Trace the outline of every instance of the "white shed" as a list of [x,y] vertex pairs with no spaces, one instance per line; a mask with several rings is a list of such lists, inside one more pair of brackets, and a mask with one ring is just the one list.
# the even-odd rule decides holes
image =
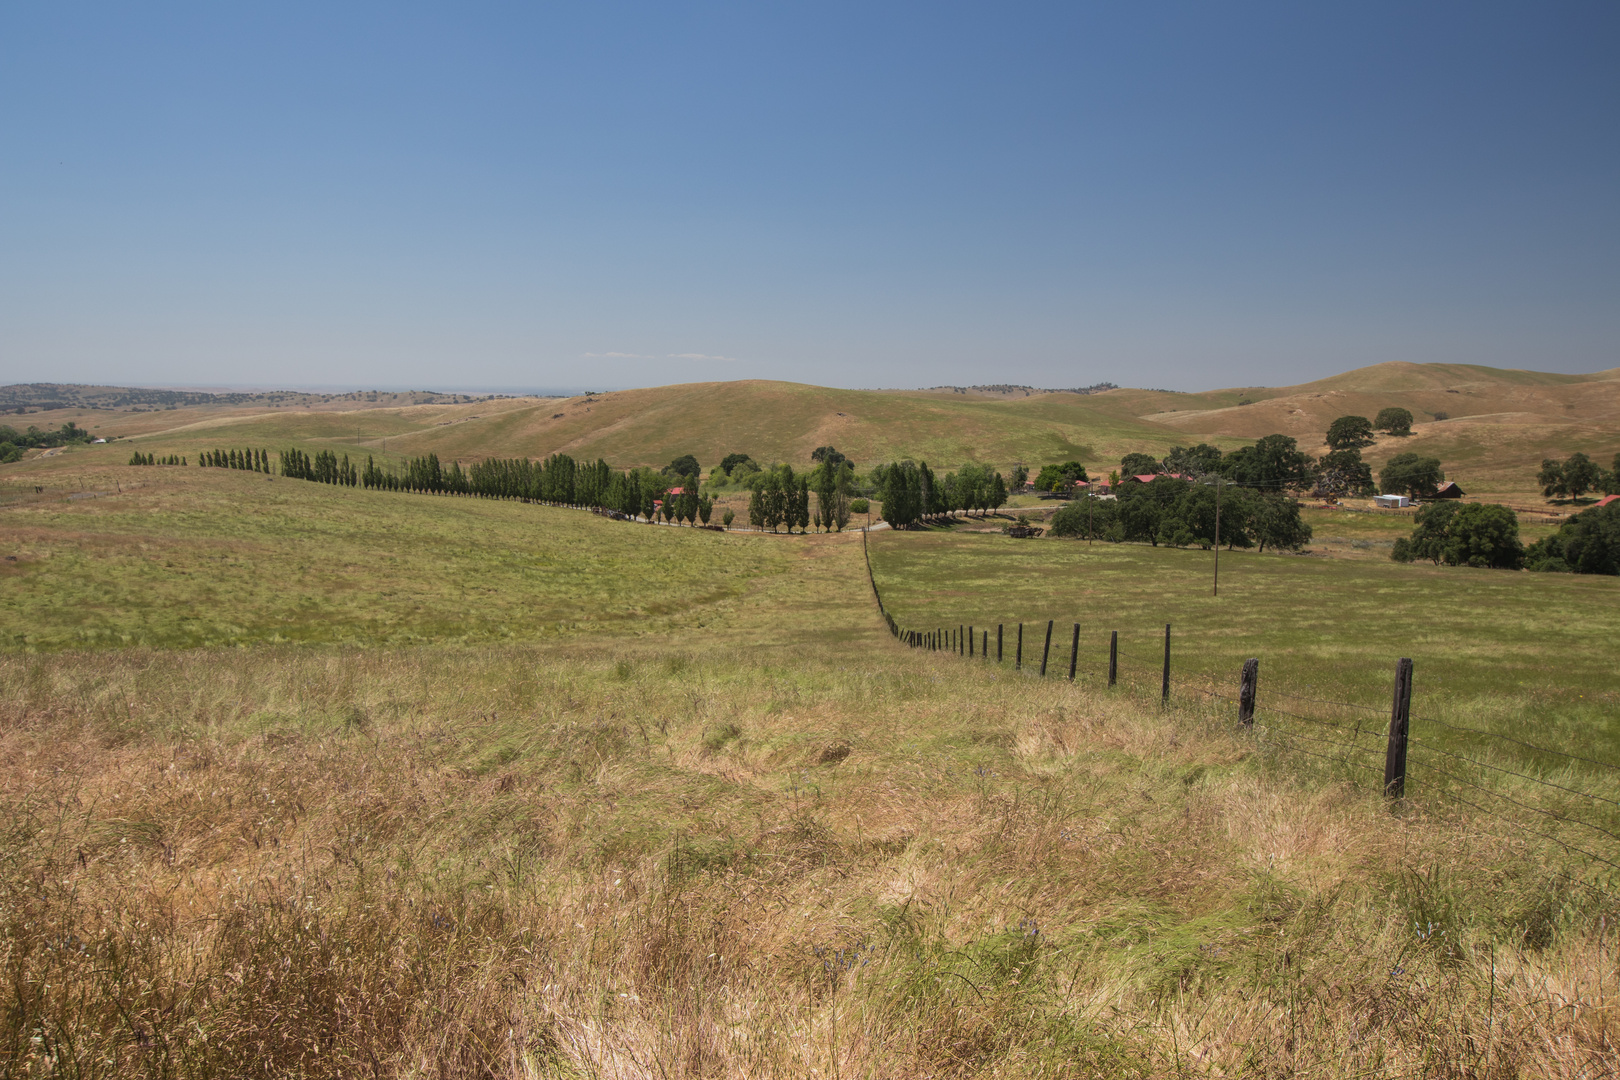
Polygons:
[[1411,505],[1409,497],[1405,495],[1377,495],[1372,498],[1376,507],[1380,508],[1393,509],[1405,508]]

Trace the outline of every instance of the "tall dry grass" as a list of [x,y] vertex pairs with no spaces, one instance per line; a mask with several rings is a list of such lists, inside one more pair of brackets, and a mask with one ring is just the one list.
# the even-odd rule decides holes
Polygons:
[[880,646],[856,666],[845,653],[662,654],[653,645],[608,656],[517,647],[402,650],[274,649],[0,658],[0,961],[0,1072],[7,1076],[652,1076],[1608,1076],[1618,1071],[1614,907],[1598,890],[1569,884],[1567,860],[1516,833],[1416,802],[1395,814],[1365,788],[1270,752],[1213,712],[1159,708]]

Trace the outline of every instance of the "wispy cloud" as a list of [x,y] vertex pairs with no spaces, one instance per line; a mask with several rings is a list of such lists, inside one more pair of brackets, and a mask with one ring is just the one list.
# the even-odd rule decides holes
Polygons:
[[656,355],[621,352],[585,352],[581,357],[587,359],[607,359],[611,360],[628,359],[641,360],[676,359],[734,363],[740,362],[738,358],[692,352]]

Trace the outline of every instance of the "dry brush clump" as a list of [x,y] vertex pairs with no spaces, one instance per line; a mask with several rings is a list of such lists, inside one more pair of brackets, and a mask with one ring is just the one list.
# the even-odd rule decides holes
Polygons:
[[664,653],[650,647],[582,658],[521,647],[418,650],[280,649],[7,657],[0,661],[0,926],[0,1074],[11,1076],[964,1076],[1603,1075],[1616,1069],[1613,902],[1569,882],[1559,853],[1434,805],[1393,814],[1365,786],[1277,754],[1212,710],[1152,705],[882,646],[857,664],[844,652]]

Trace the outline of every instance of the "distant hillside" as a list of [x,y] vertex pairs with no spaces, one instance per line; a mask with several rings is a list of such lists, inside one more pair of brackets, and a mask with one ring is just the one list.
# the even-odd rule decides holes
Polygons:
[[470,401],[475,399],[466,395],[419,391],[396,392],[364,391],[339,394],[323,394],[292,391],[236,392],[46,383],[0,385],[0,411],[18,414],[34,411],[175,409],[183,407],[378,407]]
[[949,469],[972,459],[1003,467],[1074,459],[1102,471],[1133,450],[1160,455],[1174,445],[1207,440],[1229,450],[1273,431],[1295,436],[1303,448],[1316,453],[1330,421],[1345,413],[1372,416],[1388,405],[1409,408],[1417,420],[1410,438],[1383,437],[1366,454],[1375,467],[1403,449],[1433,453],[1470,493],[1532,499],[1540,459],[1582,450],[1607,463],[1620,448],[1620,369],[1588,376],[1391,362],[1294,387],[1225,389],[1196,393],[1101,387],[1059,392],[1003,385],[908,391],[862,391],[763,380],[686,384],[558,398],[361,393],[342,395],[199,395],[195,392],[39,385],[0,388],[0,401],[54,402],[49,427],[72,419],[97,434],[140,439],[143,449],[182,454],[213,446],[320,447],[393,459],[432,452],[447,460],[567,453],[620,466],[662,464],[689,452],[707,467],[736,451],[766,462],[806,463],[817,446],[834,445],[862,466],[913,456]]

